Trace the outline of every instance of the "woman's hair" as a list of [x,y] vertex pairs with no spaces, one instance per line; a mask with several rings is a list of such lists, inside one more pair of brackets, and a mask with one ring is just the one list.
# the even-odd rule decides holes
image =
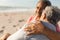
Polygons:
[[[51,6],[51,2],[48,0],[39,0],[37,4],[41,2],[43,3],[43,10],[42,11],[48,6]],[[40,17],[42,13],[43,12],[39,13],[40,15]]]
[[51,2],[48,0],[39,0],[38,3],[43,2],[45,4],[45,8],[47,6],[51,6]]
[[[47,18],[49,22],[55,25],[56,25],[56,24],[60,19],[60,13],[57,11],[56,10],[56,8],[55,8],[51,6],[47,6],[45,9],[46,18]],[[58,10],[60,10],[60,9],[57,9]]]

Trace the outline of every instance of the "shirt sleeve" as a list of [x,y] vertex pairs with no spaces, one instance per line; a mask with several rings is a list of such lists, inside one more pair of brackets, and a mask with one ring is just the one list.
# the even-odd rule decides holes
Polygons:
[[51,30],[56,32],[56,28],[53,24],[46,22],[42,21],[42,23],[43,25]]

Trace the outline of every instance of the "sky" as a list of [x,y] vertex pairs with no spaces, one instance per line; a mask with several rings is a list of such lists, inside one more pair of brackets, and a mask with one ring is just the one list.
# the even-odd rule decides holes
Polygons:
[[[0,0],[0,6],[7,6],[20,7],[25,7],[34,8],[35,7],[38,0]],[[60,2],[60,0],[50,0],[51,2],[54,6],[58,6],[60,9],[60,4],[59,6]]]

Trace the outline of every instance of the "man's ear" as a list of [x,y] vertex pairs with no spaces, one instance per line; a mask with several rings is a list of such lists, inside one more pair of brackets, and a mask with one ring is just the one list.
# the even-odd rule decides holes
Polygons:
[[46,14],[44,12],[43,19],[46,19]]
[[42,20],[46,19],[46,14],[44,12],[41,16],[40,20]]
[[46,20],[44,21],[49,22],[47,18],[46,19],[46,14],[44,14],[43,20]]

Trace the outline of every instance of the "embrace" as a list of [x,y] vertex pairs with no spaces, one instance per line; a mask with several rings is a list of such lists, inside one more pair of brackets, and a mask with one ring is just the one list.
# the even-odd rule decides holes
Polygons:
[[55,9],[51,4],[49,0],[39,0],[37,4],[36,11],[35,10],[35,15],[33,15],[28,19],[26,24],[19,30],[15,33],[11,35],[6,39],[4,40],[60,40],[60,13],[55,10]]

